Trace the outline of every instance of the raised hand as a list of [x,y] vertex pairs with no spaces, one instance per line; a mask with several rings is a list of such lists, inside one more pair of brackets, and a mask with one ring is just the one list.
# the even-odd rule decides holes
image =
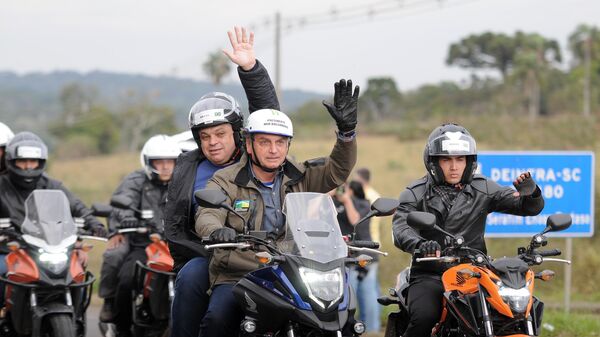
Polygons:
[[334,84],[334,100],[333,104],[323,101],[323,105],[325,106],[329,113],[336,122],[339,131],[346,132],[354,130],[357,123],[357,112],[358,106],[359,86],[355,87],[353,92],[352,80],[347,80],[342,79]]
[[256,64],[256,60],[253,46],[254,42],[254,32],[247,32],[246,28],[234,26],[234,32],[228,31],[229,39],[232,47],[232,51],[223,49],[223,53],[233,62],[242,68],[243,70],[248,71],[252,69]]

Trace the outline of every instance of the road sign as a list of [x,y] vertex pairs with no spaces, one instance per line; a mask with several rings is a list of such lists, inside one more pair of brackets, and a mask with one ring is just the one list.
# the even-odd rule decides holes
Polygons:
[[547,217],[556,213],[566,213],[572,215],[573,223],[569,229],[561,232],[549,234],[551,236],[576,237],[588,237],[593,235],[594,223],[594,152],[568,152],[479,152],[478,157],[478,171],[492,180],[503,186],[511,186],[515,178],[523,172],[529,171],[541,189],[542,194],[545,200],[545,207],[538,216],[524,217],[498,213],[492,213],[487,216],[486,237],[529,237],[542,231],[545,226]]

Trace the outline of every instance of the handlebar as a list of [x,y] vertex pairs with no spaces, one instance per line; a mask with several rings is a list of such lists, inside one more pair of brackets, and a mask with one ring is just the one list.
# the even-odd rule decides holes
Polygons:
[[385,256],[389,255],[388,254],[387,252],[383,252],[378,250],[364,247],[357,247],[348,245],[348,249],[352,251],[361,252],[365,252],[377,254]]
[[561,250],[559,249],[551,249],[553,250],[541,251],[540,251],[536,253],[542,256],[542,257],[551,256],[557,256],[561,255]]
[[441,257],[430,257],[416,258],[415,261],[418,262],[427,262],[436,261],[450,263],[459,260],[459,258],[454,256],[443,256]]
[[359,240],[355,240],[347,243],[349,247],[350,246],[361,248],[379,249],[381,247],[380,246],[379,242],[371,241]]

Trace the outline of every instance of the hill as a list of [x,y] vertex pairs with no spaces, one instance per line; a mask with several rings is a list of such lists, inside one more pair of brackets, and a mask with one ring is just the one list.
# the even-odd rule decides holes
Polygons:
[[[39,129],[34,125],[42,125],[56,118],[62,110],[60,102],[60,91],[67,85],[76,83],[93,91],[101,103],[109,107],[117,105],[121,101],[131,92],[151,98],[153,104],[171,107],[175,111],[178,126],[185,127],[188,112],[190,107],[199,97],[208,92],[215,91],[224,91],[239,99],[245,110],[247,105],[245,94],[239,83],[224,84],[216,87],[210,82],[164,76],[156,77],[142,75],[95,71],[87,73],[80,73],[72,71],[57,71],[48,73],[30,73],[21,75],[11,72],[0,72],[0,112],[2,116],[2,121],[10,125],[16,130],[25,129]],[[323,98],[325,94],[295,90],[283,90],[282,97],[282,110],[287,111],[292,111],[308,101]]]

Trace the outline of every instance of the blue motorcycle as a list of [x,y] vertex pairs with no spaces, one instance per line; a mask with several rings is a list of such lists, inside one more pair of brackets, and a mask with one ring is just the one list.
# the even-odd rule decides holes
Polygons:
[[[364,324],[354,318],[356,303],[354,292],[349,284],[346,266],[356,264],[364,266],[373,258],[359,253],[368,251],[386,255],[376,250],[378,243],[367,241],[345,241],[338,224],[336,209],[332,200],[327,194],[313,193],[289,193],[285,199],[286,230],[282,237],[269,241],[265,232],[251,231],[237,237],[236,242],[206,245],[207,249],[225,248],[236,249],[249,249],[255,252],[255,257],[262,267],[245,275],[233,288],[234,295],[243,310],[245,316],[240,326],[240,335],[251,336],[360,336],[365,330]],[[196,191],[196,198],[203,207],[224,208],[231,212],[235,212],[231,206],[225,203],[226,198],[221,191],[211,190]],[[374,216],[391,215],[398,206],[397,199],[379,199],[373,204],[371,212],[359,222]]]

